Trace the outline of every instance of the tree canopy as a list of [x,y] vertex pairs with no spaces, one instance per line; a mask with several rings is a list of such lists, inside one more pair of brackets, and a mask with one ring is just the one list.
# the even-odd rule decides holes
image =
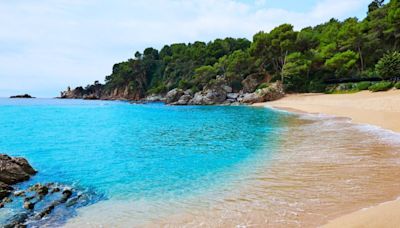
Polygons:
[[[378,75],[384,78],[394,77],[398,72],[398,52],[400,48],[400,0],[392,0],[386,4],[381,0],[373,0],[366,9],[367,15],[365,19],[349,18],[343,21],[332,19],[325,23],[312,27],[307,27],[296,32],[291,24],[280,25],[269,32],[261,31],[255,34],[252,41],[242,38],[233,38],[217,39],[207,43],[199,41],[187,44],[181,43],[166,45],[159,51],[150,47],[141,52],[136,52],[133,58],[114,65],[111,75],[107,76],[105,88],[111,91],[117,88],[126,88],[143,96],[153,93],[164,93],[174,88],[191,89],[195,91],[201,90],[211,81],[219,76],[223,76],[235,91],[241,90],[243,86],[241,82],[248,76],[254,74],[262,74],[271,75],[272,80],[282,80],[287,91],[302,92],[312,91],[328,80],[348,78],[365,78]],[[387,66],[394,66],[394,69],[387,69]]]

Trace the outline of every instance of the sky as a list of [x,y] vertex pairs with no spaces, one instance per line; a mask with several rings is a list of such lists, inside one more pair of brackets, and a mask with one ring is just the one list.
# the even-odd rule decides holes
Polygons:
[[363,19],[366,15],[367,7],[371,0],[217,0],[19,0],[0,0],[0,97],[26,93],[39,97],[57,97],[59,92],[69,87],[84,86],[97,80],[103,82],[106,75],[111,74],[113,64],[132,58],[137,50],[141,51],[147,47],[161,48],[166,44],[183,42],[208,41],[218,38],[232,37],[236,38],[243,37],[251,40],[253,35],[259,31],[268,31],[283,23],[291,23],[298,29],[319,24],[327,21],[331,18],[343,19],[354,16]]

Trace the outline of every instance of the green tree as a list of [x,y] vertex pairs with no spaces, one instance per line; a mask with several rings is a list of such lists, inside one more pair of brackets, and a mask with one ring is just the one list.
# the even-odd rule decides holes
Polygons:
[[329,69],[335,72],[336,77],[340,77],[347,76],[351,73],[359,58],[358,54],[350,50],[343,52],[341,52],[336,54],[325,62],[325,66]]
[[286,85],[286,89],[293,91],[302,92],[306,91],[307,81],[308,83],[311,64],[312,61],[308,59],[305,55],[299,52],[294,52],[287,56],[286,63],[283,68],[283,76],[285,79]]
[[217,70],[212,66],[204,66],[197,68],[195,71],[194,79],[194,83],[196,84],[197,89],[201,90],[207,85],[209,81],[216,78],[217,74]]
[[379,76],[383,78],[384,79],[388,79],[399,78],[400,76],[400,53],[396,51],[394,52],[388,53],[383,56],[376,65],[376,70]]
[[338,41],[340,48],[341,51],[347,50],[351,50],[358,53],[359,58],[360,62],[360,72],[364,71],[364,65],[363,54],[362,50],[364,42],[364,36],[362,32],[362,28],[360,23],[359,23],[357,18],[350,18],[346,20],[345,20],[339,31],[338,36]]
[[247,51],[237,50],[230,55],[222,57],[216,65],[220,73],[224,75],[229,84],[236,90],[241,89],[241,82],[243,79],[254,71],[254,62]]

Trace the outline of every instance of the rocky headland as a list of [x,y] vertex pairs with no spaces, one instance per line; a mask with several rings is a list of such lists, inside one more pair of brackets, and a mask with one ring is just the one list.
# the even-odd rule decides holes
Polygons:
[[69,88],[65,91],[61,92],[60,98],[65,99],[108,100],[128,100],[134,102],[164,102],[169,105],[229,105],[252,104],[256,103],[276,100],[282,98],[284,95],[283,87],[280,81],[269,83],[267,78],[259,77],[256,75],[251,75],[242,81],[242,89],[238,91],[229,86],[226,80],[223,76],[219,76],[211,83],[209,83],[200,91],[195,92],[190,89],[184,90],[179,88],[175,88],[165,93],[153,94],[144,94],[132,93],[128,87],[111,90],[107,89],[105,85],[96,82],[92,85],[85,87],[78,87],[74,89]]

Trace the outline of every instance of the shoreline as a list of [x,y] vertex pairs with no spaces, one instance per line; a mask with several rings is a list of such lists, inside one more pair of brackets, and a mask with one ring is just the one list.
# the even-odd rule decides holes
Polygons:
[[[268,107],[297,113],[324,114],[340,117],[351,118],[352,123],[373,125],[396,133],[400,133],[400,105],[400,90],[391,90],[385,92],[373,93],[366,91],[350,94],[296,94],[288,95],[281,99],[276,101],[254,104],[255,107]],[[400,218],[397,212],[400,211],[400,198],[384,202],[343,215],[328,221],[325,225],[321,226],[326,228],[335,227],[396,227],[400,222]]]
[[353,123],[366,124],[374,125],[395,132],[400,133],[400,90],[389,90],[391,91],[373,93],[368,91],[364,91],[352,94],[318,94],[316,93],[290,94],[279,100],[268,102],[254,104],[251,106],[260,107],[269,107],[294,112],[302,113],[319,114],[317,113],[342,117],[351,118]]

